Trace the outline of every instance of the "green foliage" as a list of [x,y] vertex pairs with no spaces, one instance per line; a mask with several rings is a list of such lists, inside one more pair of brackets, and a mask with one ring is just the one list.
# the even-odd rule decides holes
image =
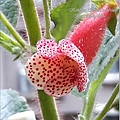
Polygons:
[[11,53],[16,55],[16,58],[13,60],[15,60],[20,57],[23,51],[22,46],[16,41],[11,37],[1,31],[0,32],[0,45],[2,46]]
[[86,110],[84,114],[84,115],[86,118],[87,120],[90,116],[90,113],[86,113],[89,111],[90,112],[91,111],[92,113],[92,109],[94,105],[94,103],[96,96],[98,90],[106,76],[112,66],[117,59],[119,54],[119,51],[117,51],[114,56],[115,57],[111,58],[107,65],[106,65],[99,75],[98,79],[97,79],[91,83],[89,89],[87,98],[87,102],[86,105],[87,103],[86,107],[87,105]]
[[95,4],[97,8],[101,8],[103,5],[107,3],[111,5],[116,6],[116,1],[114,0],[91,0],[91,2],[93,2]]
[[116,6],[117,4],[116,0],[106,0],[107,3],[111,5]]
[[[88,72],[90,81],[89,80],[88,86],[85,92],[79,93],[78,92],[76,88],[71,93],[78,97],[82,97],[85,98],[86,102],[85,107],[85,111],[83,111],[83,116],[85,116],[87,120],[89,120],[94,104],[95,97],[98,90],[108,72],[118,57],[118,53],[117,48],[118,50],[119,29],[115,32],[116,20],[115,16],[111,19],[108,31],[107,29],[104,37],[103,42],[99,50],[97,55],[93,61],[88,68]],[[85,0],[65,0],[67,1],[63,3],[51,11],[51,20],[55,23],[55,27],[54,28],[51,32],[57,43],[59,40],[64,39],[71,27],[71,26],[75,21],[76,16],[77,16],[84,4]],[[33,0],[20,0],[20,2],[22,9],[25,21],[25,22],[30,40],[31,45],[35,46],[36,42],[41,38],[41,35],[36,12]],[[18,42],[14,41],[14,39],[9,37],[4,32],[8,33],[7,29],[5,28],[1,22],[0,21],[0,25],[2,25],[1,29],[3,32],[1,36],[0,37],[0,44],[4,47],[10,52],[17,55],[16,59],[22,54],[21,52],[33,51],[37,51],[33,47],[26,45],[26,44],[17,33],[16,31],[11,28],[13,27],[9,25],[9,30],[10,32]],[[2,93],[2,100],[4,104],[0,104],[1,110],[2,120],[6,120],[6,116],[7,117],[17,112],[28,110],[29,108],[24,100],[16,93],[11,94],[8,90],[6,94],[6,91]],[[48,120],[52,118],[57,120],[58,118],[53,98],[50,96],[46,96],[46,94],[42,91],[38,90],[38,94],[40,103],[41,106],[44,119]],[[16,25],[18,12],[18,8],[16,2],[16,0],[1,0],[0,3],[1,9],[9,21],[14,26]],[[115,1],[114,0],[92,0],[92,1],[98,8],[105,4],[106,1],[111,5],[115,5]],[[4,17],[4,21],[6,22],[7,21]],[[49,0],[49,4],[50,3],[52,2]],[[5,25],[8,26],[7,22]],[[49,27],[48,25],[45,27]],[[115,34],[115,36],[111,35]],[[23,49],[25,50],[27,51],[23,51]],[[111,24],[112,21],[112,26]],[[87,95],[87,100],[86,98]],[[50,106],[49,108],[47,107]],[[52,113],[51,111],[52,108]]]
[[[10,34],[14,32],[12,32],[7,28],[9,27],[13,30],[16,25],[18,17],[18,14],[19,12],[17,0],[0,0],[0,7],[1,5],[0,10],[1,10],[0,14],[1,18],[0,19],[1,19],[0,24],[0,30],[1,28],[0,35],[0,45],[1,45],[7,50],[13,54],[17,55],[16,59],[17,58],[22,54],[22,48],[21,44],[11,37],[7,35],[12,35]],[[5,19],[7,19],[3,21],[3,18],[6,17]]]
[[[2,12],[6,17],[11,24],[15,27],[17,22],[18,16],[19,10],[18,12],[18,7],[17,0],[0,0],[0,11],[2,11]],[[6,27],[5,27],[1,21],[0,22],[0,29],[4,32],[8,34],[10,34]]]
[[119,96],[115,101],[113,105],[118,112],[119,110]]
[[23,96],[19,96],[19,95],[16,91],[9,89],[10,90],[5,89],[7,90],[1,90],[0,93],[1,97],[0,104],[0,110],[1,108],[0,113],[0,120],[7,120],[8,117],[16,113],[25,111],[30,110],[29,106],[28,105],[25,98]]
[[103,109],[98,115],[95,119],[96,120],[102,120],[110,109],[111,107],[111,103],[112,105],[114,101],[119,92],[119,84],[117,84],[115,88],[107,102],[104,108]]
[[80,10],[83,5],[85,1],[86,0],[67,0],[67,1],[63,3],[59,6],[58,6],[54,9],[51,11],[51,20],[55,23],[55,27],[51,32],[53,36],[56,40],[57,42],[62,39],[65,38],[66,35],[70,29],[70,28],[74,21],[77,15],[80,11]]
[[91,0],[91,2],[93,2],[95,4],[97,8],[101,8],[101,6],[103,6],[105,4],[106,0]]
[[117,22],[117,19],[115,13],[114,13],[108,24],[108,28],[113,35],[115,35],[115,31]]

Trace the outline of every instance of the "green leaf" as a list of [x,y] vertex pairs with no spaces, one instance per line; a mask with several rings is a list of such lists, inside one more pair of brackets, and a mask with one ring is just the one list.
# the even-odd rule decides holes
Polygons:
[[0,93],[1,98],[0,101],[1,99],[0,103],[3,103],[1,104],[0,105],[0,110],[1,108],[0,113],[0,120],[7,120],[9,116],[10,116],[16,113],[30,110],[29,106],[26,101],[26,100],[23,96],[19,96],[19,95],[16,91],[9,89],[4,89],[6,90],[1,90]]
[[95,58],[92,62],[88,68],[89,82],[85,91],[80,93],[79,93],[76,87],[72,90],[72,94],[79,98],[86,98],[89,86],[91,82],[97,79],[98,79],[98,77],[101,72],[110,60],[110,58],[114,56],[115,53],[119,46],[119,36],[120,38],[119,34],[119,30],[117,28],[116,31],[116,35],[114,36],[108,31],[110,30],[106,30],[105,36],[104,37],[103,42]]
[[91,0],[91,2],[93,2],[97,8],[101,8],[106,2],[106,0]]
[[119,98],[117,98],[114,103],[113,103],[111,107],[115,107],[115,108],[119,113]]
[[108,3],[108,4],[113,6],[117,6],[117,4],[115,0],[91,0],[91,2],[93,2],[97,8],[101,8],[104,4]]
[[22,51],[20,44],[11,37],[4,33],[5,32],[0,31],[0,45],[1,45],[6,49],[13,54],[17,54],[17,55],[23,52]]
[[109,61],[111,57],[113,57],[115,53],[119,46],[119,36],[120,38],[119,33],[120,32],[117,28],[116,33],[116,34],[114,37],[107,29],[106,31],[103,42],[97,54],[97,55],[90,65],[88,69],[89,73],[89,77],[90,81],[92,81],[98,78],[99,75],[104,68],[104,66],[106,66]]
[[12,44],[2,41],[0,41],[0,45],[4,47],[4,48],[10,52],[12,52],[12,46],[13,48]]
[[[6,17],[11,24],[15,27],[17,22],[19,10],[18,12],[18,5],[17,0],[0,0],[0,11],[2,11],[2,12]],[[6,27],[5,27],[1,21],[0,22],[0,27],[2,31],[8,34],[10,34]]]
[[7,42],[15,46],[17,46],[21,48],[21,46],[18,42],[8,35],[1,31],[0,32],[0,43],[2,41]]
[[106,2],[110,5],[117,6],[117,4],[116,0],[106,0]]
[[62,4],[51,11],[51,20],[55,23],[55,27],[51,32],[53,36],[56,40],[57,42],[62,39],[65,38],[65,37],[68,32],[68,31],[73,23],[75,19],[81,8],[85,2],[85,0],[67,0],[66,2],[62,3]]
[[21,48],[17,47],[19,46],[14,46],[13,44],[8,41],[0,41],[0,45],[1,45],[7,50],[13,54],[17,55],[18,57],[18,54],[22,54],[22,52]]
[[115,35],[115,31],[117,22],[117,19],[115,13],[114,13],[112,17],[108,23],[108,28],[113,35]]
[[117,50],[113,58],[111,58],[109,62],[104,68],[101,72],[97,80],[93,81],[90,85],[87,98],[86,106],[85,113],[83,114],[86,118],[86,120],[89,120],[91,114],[90,111],[91,113],[94,106],[94,102],[96,97],[97,92],[99,88],[102,84],[102,83],[110,69],[113,65],[117,59],[119,55],[119,50]]
[[5,32],[0,31],[0,45],[2,46],[11,53],[17,56],[18,57],[15,57],[14,61],[19,58],[22,54],[23,53],[23,49],[21,47],[19,43],[9,36],[4,33]]
[[22,56],[20,55],[22,54],[18,54],[14,59],[13,61],[15,61]]

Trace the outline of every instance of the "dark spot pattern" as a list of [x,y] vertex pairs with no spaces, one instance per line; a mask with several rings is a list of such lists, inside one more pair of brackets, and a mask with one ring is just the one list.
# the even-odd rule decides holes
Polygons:
[[37,46],[37,50],[38,52],[33,55],[27,62],[25,67],[27,75],[27,77],[31,84],[33,84],[37,89],[44,90],[46,94],[56,97],[59,97],[68,94],[76,85],[78,88],[79,92],[83,91],[86,87],[86,85],[88,81],[87,69],[85,64],[84,62],[84,58],[82,54],[77,48],[74,44],[67,40],[64,40],[60,41],[58,45],[52,40],[42,39],[44,40],[38,41]]

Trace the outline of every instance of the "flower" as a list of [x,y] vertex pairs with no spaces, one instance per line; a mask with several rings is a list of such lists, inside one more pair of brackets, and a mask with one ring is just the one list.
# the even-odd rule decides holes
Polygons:
[[105,4],[102,8],[94,12],[93,12],[86,18],[80,23],[74,31],[73,33],[69,38],[70,41],[75,44],[77,48],[81,51],[84,57],[86,65],[88,66],[93,60],[97,53],[99,49],[101,44],[102,44],[102,40],[105,32],[105,30],[109,21],[114,13],[113,11],[112,13],[112,6],[107,4]]
[[77,87],[79,92],[85,90],[87,82],[88,82],[88,77],[86,64],[85,64],[83,55],[80,51],[71,41],[67,40],[61,40],[57,46],[57,43],[52,40],[48,39],[43,39],[39,41],[38,40],[37,47],[37,53],[36,53],[29,58],[26,64],[25,68],[28,80],[29,80],[31,84],[33,84],[36,88],[40,90],[44,90],[45,93],[51,96],[58,97],[68,94],[76,85]]
[[57,97],[62,96],[68,94],[76,85],[77,87],[79,92],[85,90],[88,79],[87,69],[88,65],[92,62],[93,58],[95,57],[102,42],[103,35],[104,35],[107,24],[111,18],[112,16],[112,11],[111,13],[112,7],[107,4],[102,7],[102,8],[95,12],[91,14],[82,22],[80,24],[70,37],[66,40],[61,40],[57,46],[57,43],[52,40],[48,39],[43,39],[37,42],[37,52],[27,61],[25,69],[26,69],[27,77],[28,79],[37,89],[44,90],[45,93],[51,96],[55,96]]

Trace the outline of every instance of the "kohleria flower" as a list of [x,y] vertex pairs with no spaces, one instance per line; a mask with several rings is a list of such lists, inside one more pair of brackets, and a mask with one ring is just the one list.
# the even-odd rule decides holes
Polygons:
[[97,52],[102,42],[102,39],[108,22],[112,15],[111,9],[112,7],[108,5],[104,5],[99,11],[95,12],[94,12],[83,21],[74,32],[72,36],[67,39],[69,40],[61,40],[57,46],[57,43],[52,40],[43,39],[37,42],[37,53],[34,54],[27,62],[25,67],[28,79],[37,89],[44,90],[46,94],[53,96],[62,96],[68,94],[76,85],[77,87],[79,92],[83,91],[86,87],[88,80],[87,67],[96,55]]
[[28,79],[36,88],[40,90],[44,90],[45,93],[49,95],[58,97],[61,96],[68,94],[76,85],[80,93],[82,91],[86,88],[86,84],[88,80],[87,70],[82,53],[80,51],[73,43],[68,40],[61,40],[57,46],[57,43],[52,40],[43,39],[43,40],[38,41],[37,46],[37,53],[34,54],[27,62],[25,67]]

